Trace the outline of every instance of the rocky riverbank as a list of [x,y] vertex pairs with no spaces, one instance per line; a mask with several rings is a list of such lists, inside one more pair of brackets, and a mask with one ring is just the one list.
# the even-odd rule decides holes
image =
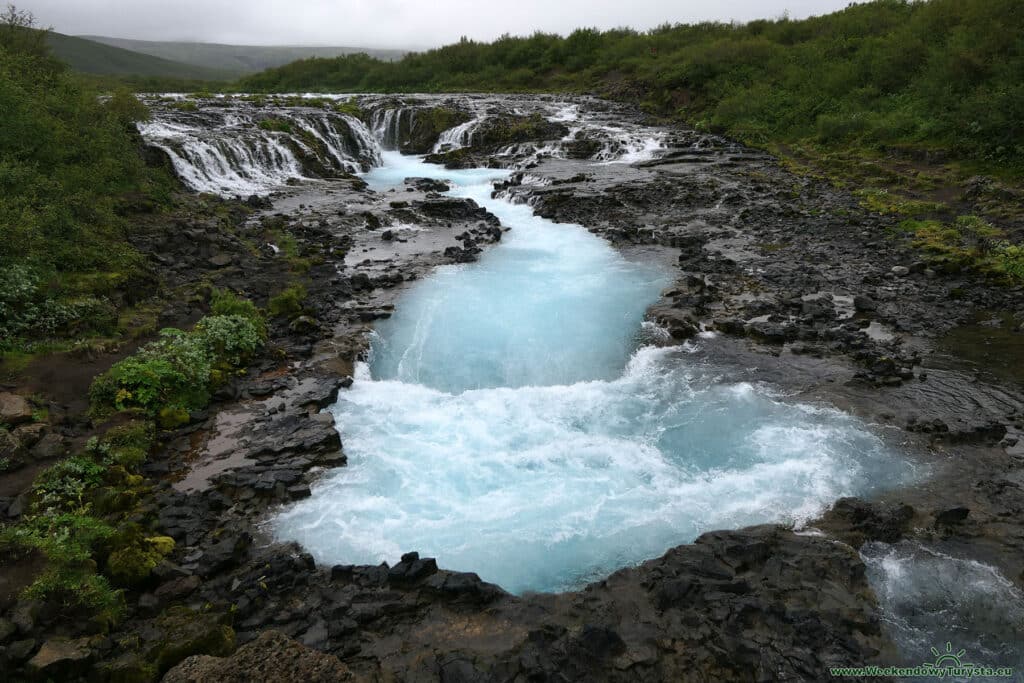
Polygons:
[[[802,532],[775,525],[712,533],[573,593],[514,596],[472,574],[448,571],[414,549],[384,565],[319,567],[300,546],[271,543],[260,524],[278,506],[307,496],[318,473],[346,464],[342,441],[325,409],[348,387],[374,321],[389,316],[403,287],[442,263],[467,263],[504,234],[496,219],[471,201],[446,198],[444,182],[412,178],[395,191],[375,192],[343,169],[330,178],[245,202],[196,200],[193,211],[168,224],[156,220],[136,245],[158,263],[163,288],[189,293],[156,313],[159,325],[194,323],[208,308],[209,287],[231,288],[264,307],[279,292],[300,283],[306,294],[294,308],[270,319],[268,350],[245,373],[220,388],[210,409],[194,413],[185,426],[163,432],[142,470],[149,487],[140,520],[150,532],[175,539],[175,547],[143,584],[127,592],[128,617],[107,633],[18,596],[37,570],[32,558],[0,567],[0,659],[15,678],[190,681],[307,678],[314,680],[824,680],[831,666],[893,661],[898,656],[858,550],[866,542],[914,541],[992,565],[1019,587],[1024,583],[1024,493],[1022,484],[1024,401],[1012,377],[994,376],[948,352],[950,331],[979,321],[1012,337],[1024,316],[1021,288],[937,268],[894,232],[894,218],[866,211],[852,195],[790,173],[767,155],[687,130],[647,128],[634,112],[595,101],[517,98],[435,99],[398,102],[392,116],[365,114],[384,138],[450,165],[517,166],[509,181],[495,188],[554,220],[582,224],[633,256],[676,263],[677,282],[649,312],[674,344],[686,343],[737,379],[768,382],[796,399],[827,402],[866,418],[928,472],[914,488],[891,491],[871,500],[843,499]],[[24,382],[7,387],[49,410],[37,431],[58,435],[65,450],[106,427],[90,423],[82,402],[89,378],[126,353],[130,346],[83,361],[91,372],[56,395],[44,385],[67,365],[30,367]],[[28,476],[59,457],[21,433],[11,451],[25,466],[1,477],[0,513],[16,520],[25,507]],[[629,128],[576,127],[572,106]],[[4,410],[26,424],[34,406],[4,397]],[[368,112],[386,111],[377,97],[359,103]],[[636,154],[638,163],[607,163],[616,155]],[[653,134],[657,153],[640,154]]]

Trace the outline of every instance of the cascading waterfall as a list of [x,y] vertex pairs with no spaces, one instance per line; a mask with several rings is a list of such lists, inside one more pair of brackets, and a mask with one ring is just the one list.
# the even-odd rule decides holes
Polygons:
[[[365,171],[381,162],[381,145],[363,123],[351,115],[305,108],[279,108],[259,109],[245,105],[209,107],[198,105],[196,111],[182,111],[172,108],[155,108],[153,120],[139,124],[140,132],[147,143],[166,152],[183,182],[194,190],[227,196],[269,192],[294,180],[314,177],[310,162],[329,173]],[[268,129],[259,125],[268,118],[284,122]]]
[[722,370],[693,363],[687,348],[643,347],[644,311],[668,282],[660,270],[626,261],[614,249],[579,226],[555,224],[533,215],[530,207],[492,196],[492,183],[509,172],[490,169],[448,170],[388,151],[384,165],[364,176],[373,188],[384,190],[410,176],[442,178],[454,183],[453,195],[475,199],[513,230],[475,264],[442,267],[405,293],[394,316],[376,326],[371,364],[359,367],[356,381],[333,408],[350,463],[317,481],[311,497],[282,512],[271,523],[278,538],[298,541],[324,564],[378,563],[414,549],[436,557],[445,568],[474,571],[512,591],[568,589],[691,540],[702,531],[769,521],[810,519],[836,498],[906,481],[913,469],[859,421],[832,409],[786,402],[760,386],[722,376]]
[[485,120],[481,117],[465,122],[443,132],[432,150],[436,153],[458,149],[469,146],[471,143],[473,134],[479,125]]
[[415,121],[416,108],[411,107],[401,107],[397,108],[387,108],[375,109],[371,115],[371,127],[375,138],[384,150],[397,150],[401,145],[402,131],[410,131]]

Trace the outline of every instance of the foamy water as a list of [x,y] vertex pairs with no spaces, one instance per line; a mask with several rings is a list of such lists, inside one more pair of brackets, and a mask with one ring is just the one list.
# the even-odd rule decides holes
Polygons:
[[626,261],[615,250],[577,225],[558,225],[534,216],[528,206],[491,198],[491,182],[506,172],[492,169],[452,171],[386,152],[383,165],[366,176],[371,185],[383,190],[413,175],[453,180],[452,194],[478,200],[513,230],[475,264],[442,267],[402,295],[394,317],[377,326],[372,361],[333,408],[350,464],[320,479],[309,498],[282,512],[272,523],[277,537],[299,541],[324,564],[393,562],[410,549],[435,557],[446,568],[473,571],[513,592],[567,590],[691,540],[705,530],[769,521],[800,521],[818,513],[835,498],[898,483],[911,476],[911,468],[862,423],[833,409],[786,402],[762,386],[722,382],[716,369],[696,363],[686,348],[643,347],[643,313],[670,281],[668,272]]

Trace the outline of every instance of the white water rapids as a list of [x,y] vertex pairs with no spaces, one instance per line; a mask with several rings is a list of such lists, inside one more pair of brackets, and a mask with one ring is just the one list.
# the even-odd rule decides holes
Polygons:
[[[393,318],[376,325],[372,358],[333,408],[350,465],[327,474],[314,485],[312,497],[281,511],[270,522],[278,538],[299,541],[324,564],[390,563],[410,549],[435,557],[444,568],[473,571],[513,592],[568,590],[691,540],[704,531],[769,521],[798,522],[814,517],[838,497],[904,485],[915,477],[912,463],[886,446],[872,427],[827,406],[793,403],[764,386],[727,380],[725,371],[697,360],[692,347],[655,347],[643,312],[672,277],[660,269],[631,262],[580,226],[555,224],[532,215],[531,208],[491,196],[491,183],[508,172],[494,169],[448,170],[393,152],[418,109],[377,105],[365,123],[329,109],[200,105],[197,112],[184,107],[156,107],[153,121],[141,127],[145,140],[167,152],[179,175],[193,189],[227,196],[272,192],[308,178],[300,156],[312,155],[326,171],[359,172],[378,191],[397,186],[409,175],[451,180],[453,195],[474,198],[513,230],[475,264],[442,267],[403,293]],[[996,569],[919,547],[873,545],[862,552],[888,629],[910,664],[949,638],[985,662],[1024,666],[1013,650],[1022,640],[1022,596]],[[665,148],[665,133],[594,116],[579,105],[546,100],[536,106],[550,119],[569,126],[566,138],[512,146],[496,155],[521,168],[548,157],[566,158],[565,147],[582,134],[601,143],[586,164],[629,163],[654,158]],[[467,145],[484,114],[482,103],[467,123],[443,133],[436,150]],[[261,128],[258,122],[268,115],[288,121],[292,132]],[[545,185],[550,179],[533,174],[522,180]]]
[[506,173],[489,169],[450,171],[389,152],[383,167],[366,174],[371,186],[386,188],[409,176],[443,177],[454,183],[453,195],[473,198],[513,229],[476,264],[443,267],[404,294],[393,318],[377,325],[372,361],[333,408],[350,464],[318,481],[311,497],[285,511],[273,521],[277,536],[299,541],[324,563],[378,563],[414,549],[437,558],[442,567],[473,571],[511,591],[569,589],[626,565],[652,557],[707,530],[773,520],[806,520],[839,496],[868,492],[881,482],[891,485],[909,475],[909,467],[860,422],[833,409],[785,402],[761,386],[720,382],[715,369],[690,362],[687,349],[642,346],[643,313],[671,280],[659,269],[628,262],[606,243],[578,226],[555,224],[533,215],[530,207],[491,197],[491,182]]

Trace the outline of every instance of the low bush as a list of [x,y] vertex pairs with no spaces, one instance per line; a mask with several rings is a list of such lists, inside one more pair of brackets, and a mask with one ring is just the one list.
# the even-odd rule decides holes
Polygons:
[[101,414],[113,410],[138,410],[151,417],[159,416],[163,427],[172,428],[182,423],[178,416],[189,411],[201,408],[208,403],[211,389],[220,383],[230,371],[244,364],[264,344],[265,328],[258,312],[235,299],[221,295],[213,305],[221,310],[242,310],[244,314],[205,316],[190,333],[171,328],[162,330],[159,339],[146,345],[133,355],[117,363],[93,381],[90,391],[90,401],[95,411]]
[[307,296],[307,292],[304,286],[300,284],[295,284],[287,288],[273,297],[269,300],[267,310],[270,315],[276,317],[284,317],[291,318],[300,315],[304,309],[304,302]]
[[[110,429],[102,438],[91,438],[82,452],[45,470],[36,480],[31,490],[26,514],[17,523],[0,530],[0,553],[11,558],[37,553],[46,559],[46,568],[24,592],[23,597],[46,602],[50,606],[78,614],[84,611],[100,626],[116,621],[123,615],[124,603],[121,592],[113,588],[110,579],[121,585],[131,585],[145,579],[159,560],[173,550],[173,540],[165,537],[147,537],[137,524],[138,502],[143,491],[141,476],[132,473],[145,459],[154,441],[154,431],[150,423],[134,421]],[[99,567],[106,567],[106,575],[99,573]]]

